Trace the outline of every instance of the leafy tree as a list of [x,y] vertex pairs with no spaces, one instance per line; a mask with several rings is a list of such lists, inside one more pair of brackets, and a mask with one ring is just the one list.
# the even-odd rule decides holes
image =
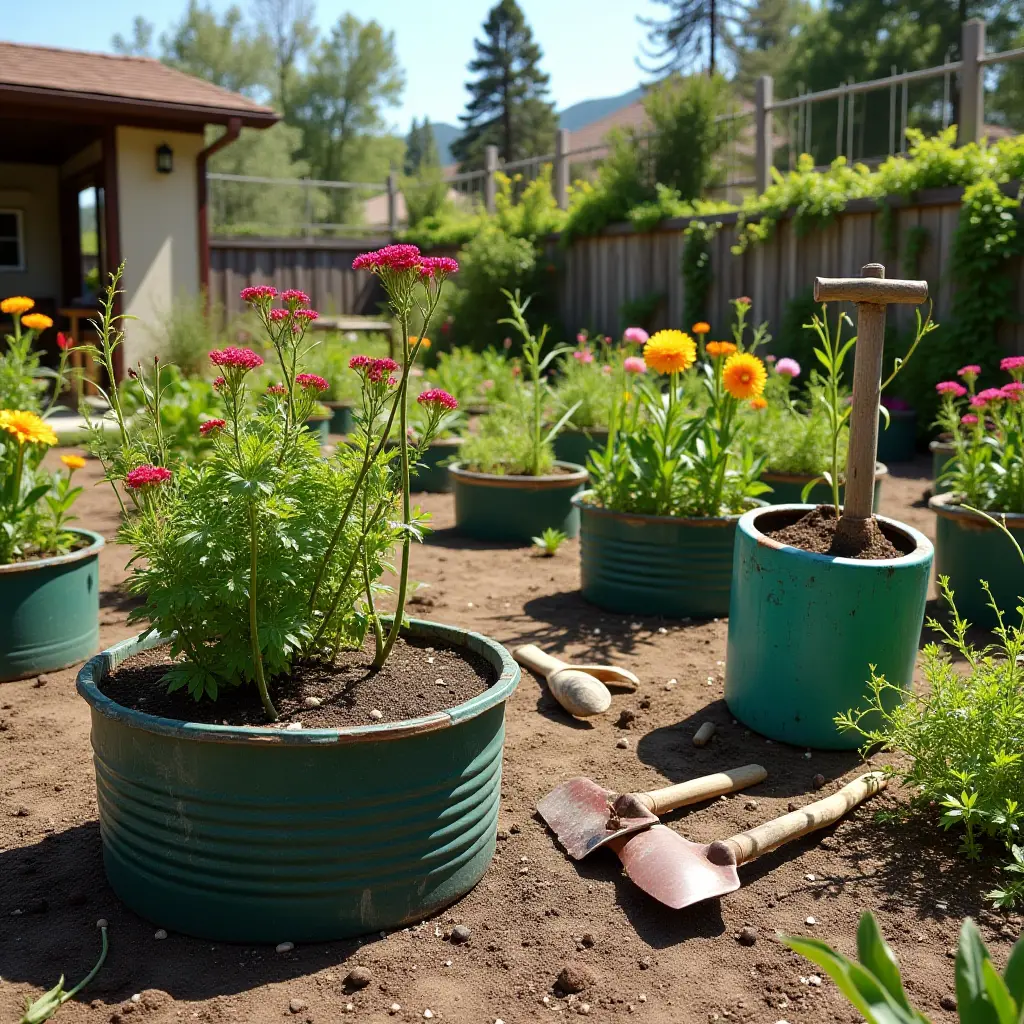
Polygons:
[[418,124],[414,116],[409,132],[406,137],[404,165],[404,173],[410,176],[418,174],[423,167],[430,167],[439,166],[440,162],[439,155],[433,130],[428,118],[424,118],[422,124]]
[[725,47],[735,68],[733,83],[739,93],[748,98],[753,96],[754,84],[760,76],[769,75],[778,79],[793,59],[798,42],[798,34],[813,10],[807,0],[756,0],[735,23],[726,25],[723,33]]
[[501,158],[513,160],[550,152],[557,123],[553,104],[547,99],[549,76],[540,69],[542,53],[516,0],[501,0],[490,11],[483,26],[484,38],[475,40],[476,56],[467,67],[475,79],[467,83],[470,98],[465,113],[459,116],[464,126],[464,134],[452,145],[452,152],[464,169],[483,167],[486,145],[497,145]]
[[275,80],[275,102],[287,120],[289,114],[291,95],[299,71],[298,62],[310,52],[316,41],[317,31],[314,23],[315,7],[312,0],[254,0],[253,8],[258,20],[270,34]]
[[112,47],[116,53],[128,56],[151,57],[155,26],[141,15],[134,17],[131,37],[126,37],[117,32],[112,39]]
[[656,0],[670,9],[664,19],[638,17],[638,21],[647,29],[649,49],[644,47],[644,57],[653,63],[647,66],[642,59],[639,64],[647,72],[659,77],[671,72],[690,72],[703,62],[706,54],[708,75],[713,75],[718,67],[717,47],[723,36],[728,37],[736,32],[748,12],[750,0]]

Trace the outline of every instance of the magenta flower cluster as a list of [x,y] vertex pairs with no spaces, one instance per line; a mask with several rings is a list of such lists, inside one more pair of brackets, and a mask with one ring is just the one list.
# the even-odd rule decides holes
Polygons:
[[422,278],[443,278],[458,271],[458,264],[455,259],[448,257],[424,257],[417,246],[409,244],[392,244],[381,249],[358,255],[351,266],[356,270],[367,270],[374,273],[412,271],[416,271]]
[[263,364],[263,359],[251,349],[230,346],[223,349],[210,351],[209,356],[214,364],[221,367],[239,369],[246,371],[256,369]]
[[941,381],[935,385],[935,390],[940,394],[950,394],[956,397],[962,397],[967,394],[967,388],[955,381]]
[[199,432],[204,438],[215,431],[225,427],[226,421],[222,418],[212,418],[203,422],[199,428]]
[[301,373],[296,375],[295,380],[296,384],[305,390],[315,390],[321,392],[327,391],[330,386],[327,380],[321,376],[310,373]]
[[422,405],[435,405],[443,407],[450,410],[454,410],[458,408],[458,402],[451,394],[444,390],[439,388],[432,388],[421,393],[418,397],[417,402]]
[[137,490],[152,486],[158,486],[170,480],[172,476],[171,472],[163,467],[146,464],[135,468],[126,475],[125,484],[130,489]]
[[[349,362],[349,368],[365,373],[367,380],[373,383],[378,383],[385,379],[386,375],[390,375],[399,369],[399,364],[392,358],[374,358],[364,355],[352,356]],[[390,384],[394,382],[394,378],[388,377],[386,381]]]
[[272,301],[278,294],[277,289],[271,286],[265,285],[257,285],[243,288],[240,293],[240,298],[244,301],[253,304],[259,304],[265,301]]

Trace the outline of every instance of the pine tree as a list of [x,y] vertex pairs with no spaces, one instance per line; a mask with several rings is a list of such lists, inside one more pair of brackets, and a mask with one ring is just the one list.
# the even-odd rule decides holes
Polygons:
[[641,18],[637,19],[648,31],[648,42],[652,48],[644,51],[644,57],[653,62],[649,67],[642,64],[645,71],[659,78],[674,71],[686,74],[697,69],[707,55],[706,71],[711,76],[721,67],[717,48],[724,38],[735,32],[748,11],[750,0],[656,0],[670,9],[664,20]]
[[418,124],[414,116],[409,132],[406,137],[406,146],[403,167],[404,173],[408,176],[417,175],[421,170],[439,166],[440,160],[433,129],[428,118],[424,118],[422,124]]
[[542,52],[516,0],[501,0],[490,11],[483,26],[484,38],[475,41],[476,55],[467,68],[477,78],[467,83],[470,98],[465,113],[459,117],[464,126],[464,134],[452,145],[452,152],[464,169],[483,167],[485,146],[496,145],[502,159],[513,160],[551,152],[557,124],[553,104],[547,99],[549,76],[540,69]]

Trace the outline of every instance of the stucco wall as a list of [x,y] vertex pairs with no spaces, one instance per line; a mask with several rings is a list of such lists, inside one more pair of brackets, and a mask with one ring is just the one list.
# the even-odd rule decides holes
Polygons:
[[[195,158],[203,147],[203,135],[118,127],[116,140],[119,201],[121,256],[126,262],[124,280],[124,312],[139,319],[125,324],[125,368],[154,351],[160,324],[176,298],[195,295],[199,288],[199,248],[197,218],[197,190]],[[174,169],[169,175],[156,172],[156,148],[165,143],[172,148]]]
[[60,266],[60,239],[58,217],[58,169],[52,166],[0,163],[0,209],[22,210],[25,251],[25,269],[21,271],[0,271],[0,298],[15,294],[23,294],[38,299],[60,300],[61,273]]

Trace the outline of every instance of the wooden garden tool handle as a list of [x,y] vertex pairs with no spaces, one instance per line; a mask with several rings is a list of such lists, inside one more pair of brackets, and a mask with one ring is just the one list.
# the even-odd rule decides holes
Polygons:
[[518,663],[547,678],[554,673],[567,667],[567,663],[545,653],[535,645],[529,644],[517,648],[513,653],[513,657]]
[[659,816],[675,809],[704,801],[757,784],[767,778],[767,771],[761,765],[749,764],[744,766],[709,775],[652,791],[634,794],[637,800],[653,813]]
[[612,683],[622,688],[635,689],[639,684],[640,680],[636,675],[628,670],[613,666],[585,664],[574,664],[567,666],[586,673],[603,682]]
[[887,779],[878,771],[860,776],[832,795],[742,833],[714,843],[709,848],[708,857],[713,863],[742,865],[768,852],[789,841],[833,824],[855,807],[886,787]]
[[611,703],[611,695],[606,686],[592,674],[569,665],[543,652],[534,645],[526,645],[517,649],[512,653],[515,660],[546,678],[549,690],[562,707],[575,717],[582,718],[590,717],[607,711]]

